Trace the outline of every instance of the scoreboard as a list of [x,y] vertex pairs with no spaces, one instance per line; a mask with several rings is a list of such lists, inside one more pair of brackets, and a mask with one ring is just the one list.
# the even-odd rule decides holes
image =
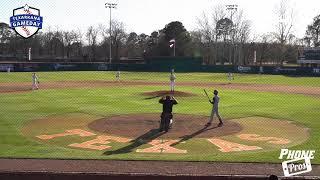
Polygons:
[[303,48],[299,49],[299,53],[298,62],[300,64],[320,64],[320,48],[318,47],[316,48]]

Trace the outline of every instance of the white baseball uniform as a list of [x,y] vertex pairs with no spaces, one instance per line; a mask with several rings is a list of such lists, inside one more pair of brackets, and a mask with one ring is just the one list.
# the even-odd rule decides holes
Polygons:
[[120,71],[117,71],[116,74],[116,81],[120,81]]
[[234,79],[233,76],[233,74],[229,72],[228,75],[228,80],[230,81]]
[[38,89],[39,89],[38,83],[39,79],[38,81],[38,77],[35,73],[33,74],[32,75],[32,88],[33,90]]
[[175,84],[176,77],[174,73],[171,73],[170,78],[170,88],[171,92],[174,92]]
[[211,111],[211,115],[210,118],[209,123],[212,123],[215,113],[218,118],[221,123],[222,121],[222,119],[220,115],[219,114],[219,103],[220,99],[218,95],[216,95],[213,97],[213,101],[214,103]]

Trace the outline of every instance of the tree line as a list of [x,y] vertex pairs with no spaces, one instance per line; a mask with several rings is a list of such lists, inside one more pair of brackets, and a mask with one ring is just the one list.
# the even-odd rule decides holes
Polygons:
[[251,22],[244,15],[243,10],[238,10],[237,12],[230,15],[224,6],[219,5],[213,8],[212,12],[204,12],[197,20],[197,28],[192,31],[188,31],[181,22],[175,21],[168,23],[163,29],[154,31],[150,34],[138,34],[134,32],[127,33],[123,22],[115,20],[111,22],[111,36],[109,27],[103,25],[91,26],[84,32],[78,29],[69,31],[56,28],[49,28],[27,39],[22,38],[18,35],[5,23],[0,23],[0,59],[7,59],[25,60],[30,46],[32,49],[32,57],[35,59],[68,61],[103,62],[109,62],[109,51],[110,45],[112,50],[112,58],[113,62],[128,58],[135,59],[158,56],[173,56],[173,50],[169,45],[170,40],[175,39],[175,56],[202,57],[204,64],[231,64],[235,65],[264,64],[283,64],[287,62],[295,63],[297,59],[300,47],[320,47],[320,42],[319,38],[320,32],[320,15],[316,16],[311,24],[306,29],[305,37],[299,39],[293,34],[294,20],[295,13],[286,0],[281,0],[275,10],[275,14],[280,20],[276,24],[273,32],[257,36],[252,35]]

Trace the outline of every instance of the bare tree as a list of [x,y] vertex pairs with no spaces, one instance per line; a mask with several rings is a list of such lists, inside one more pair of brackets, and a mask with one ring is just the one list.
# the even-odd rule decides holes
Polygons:
[[115,59],[119,59],[120,55],[120,49],[125,43],[125,42],[127,35],[125,31],[124,24],[121,22],[114,20],[112,23],[112,35],[111,40],[112,38],[112,44],[114,48],[114,57]]
[[74,50],[75,52],[74,51],[75,56],[79,57],[82,56],[82,52],[83,40],[83,34],[80,29],[77,29],[75,32],[75,41],[73,45],[74,46]]
[[62,31],[57,28],[55,30],[51,30],[51,28],[48,28],[48,31],[44,34],[44,38],[43,38],[45,43],[44,43],[46,51],[48,52],[47,54],[51,56],[60,57],[64,56],[64,52],[63,35]]
[[103,38],[103,42],[102,43],[106,46],[104,47],[109,47],[110,45],[110,38],[111,38],[112,46],[112,53],[113,59],[119,60],[120,56],[120,51],[125,43],[126,41],[127,35],[125,31],[124,25],[122,22],[115,20],[114,19],[111,23],[111,37],[110,36],[110,31],[109,27],[108,27],[101,25],[100,28],[102,31],[101,33]]
[[203,13],[201,18],[197,18],[198,30],[201,34],[202,38],[201,38],[204,43],[209,43],[209,44],[214,41],[215,33],[215,27],[210,21],[208,17],[205,13]]
[[[198,29],[196,30],[200,33],[201,37],[201,41],[202,45],[201,46],[205,49],[203,54],[205,62],[208,63],[216,64],[218,57],[218,43],[217,45],[218,39],[218,35],[217,25],[220,20],[225,18],[226,17],[226,13],[223,5],[218,5],[214,7],[213,6],[212,13],[202,12],[204,13],[200,16],[202,17],[197,18]],[[210,14],[209,16],[206,14]]]
[[233,56],[231,57],[233,64],[235,64],[242,65],[247,63],[249,59],[245,59],[242,52],[245,51],[245,44],[248,43],[250,37],[251,31],[251,23],[249,20],[245,19],[244,15],[243,10],[238,10],[238,14],[237,12],[233,18],[233,26],[231,32],[230,31],[231,37],[231,41],[233,45]]
[[275,14],[278,18],[278,22],[275,27],[275,31],[274,34],[275,38],[280,45],[279,53],[280,55],[279,63],[282,65],[285,60],[285,50],[286,52],[285,46],[288,42],[290,34],[293,34],[294,18],[294,10],[290,5],[288,0],[281,0],[279,4],[276,6],[275,10]]
[[202,42],[207,50],[206,49],[204,57],[214,64],[219,60],[223,64],[227,60],[233,64],[241,64],[240,60],[241,58],[241,50],[243,52],[244,44],[247,43],[250,36],[251,28],[251,23],[245,19],[242,9],[235,14],[234,13],[232,19],[228,17],[225,6],[219,5],[214,7],[210,19],[205,12],[201,17],[197,19],[198,29],[202,36]]
[[76,36],[77,36],[75,31],[64,31],[62,32],[63,34],[63,42],[66,49],[66,57],[69,58],[70,56],[71,47],[73,43],[77,41]]
[[288,0],[281,0],[279,4],[277,5],[275,9],[275,13],[278,19],[278,23],[276,25],[276,30],[274,33],[274,35],[277,40],[280,44],[284,44],[287,43],[288,38],[291,33],[292,35],[293,29],[294,15],[294,11],[291,7]]
[[90,61],[95,60],[96,56],[96,52],[97,38],[99,31],[98,29],[92,26],[90,26],[87,31],[86,36],[88,42],[89,48],[90,46],[89,57]]

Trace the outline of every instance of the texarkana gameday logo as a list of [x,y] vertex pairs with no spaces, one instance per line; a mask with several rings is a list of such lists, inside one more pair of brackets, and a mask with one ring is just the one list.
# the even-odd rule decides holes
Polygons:
[[30,7],[27,5],[24,6],[13,10],[13,15],[10,19],[11,28],[15,30],[19,35],[25,38],[28,38],[37,33],[39,29],[42,29],[43,17],[40,16],[40,10],[32,7]]

